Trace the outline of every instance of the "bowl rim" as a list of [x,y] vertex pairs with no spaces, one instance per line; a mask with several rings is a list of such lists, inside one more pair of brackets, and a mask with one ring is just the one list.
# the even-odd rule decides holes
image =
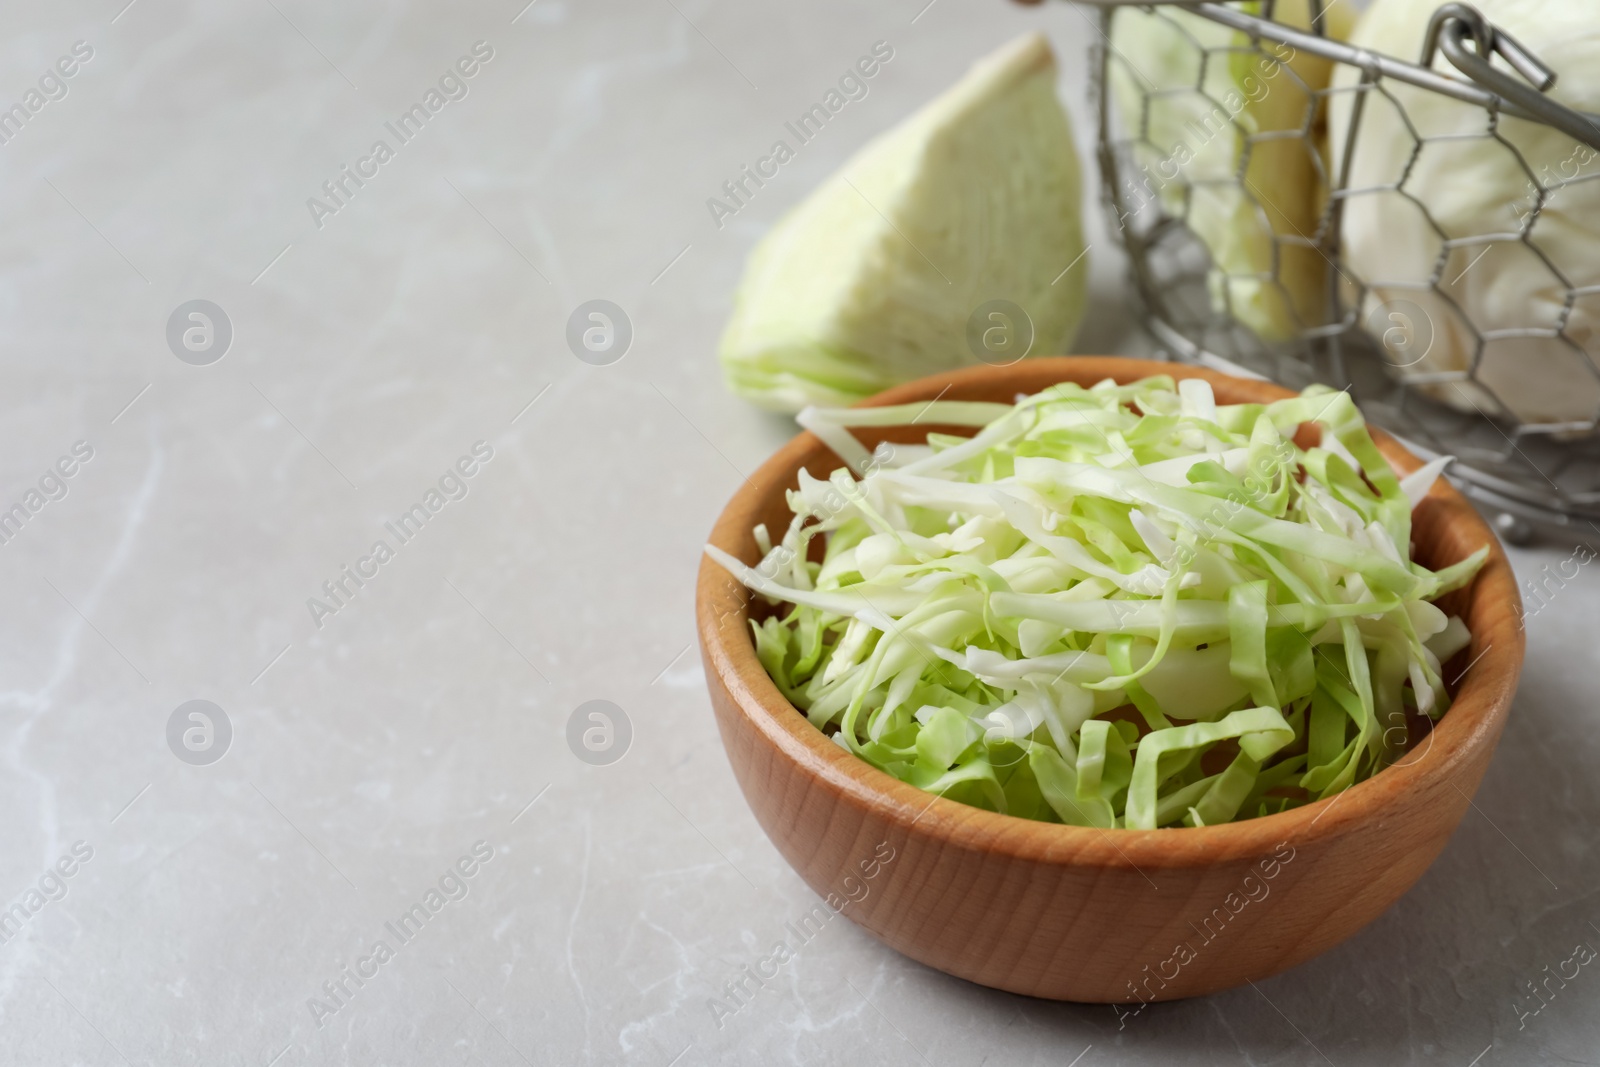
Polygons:
[[[782,695],[758,660],[748,627],[744,586],[703,553],[696,593],[697,628],[705,661],[728,692],[729,701],[766,742],[797,763],[838,798],[874,812],[909,835],[915,828],[959,847],[1032,861],[1139,870],[1184,868],[1259,857],[1286,841],[1297,844],[1343,837],[1382,816],[1396,798],[1453,779],[1479,745],[1495,742],[1507,715],[1525,650],[1517,585],[1499,539],[1466,499],[1442,477],[1429,493],[1429,523],[1460,524],[1490,548],[1489,559],[1466,592],[1475,604],[1486,596],[1505,600],[1511,610],[1483,612],[1490,624],[1473,632],[1473,657],[1450,708],[1429,733],[1427,743],[1384,770],[1334,796],[1277,814],[1211,826],[1141,830],[1089,828],[1042,822],[976,808],[906,784],[835,744]],[[1127,357],[1038,357],[1002,368],[981,366],[920,378],[867,398],[857,406],[885,406],[941,396],[1019,367],[1030,379],[1132,381],[1156,375],[1205,379],[1230,391],[1241,384],[1273,396],[1294,396],[1288,388],[1188,365]],[[709,542],[739,557],[765,499],[786,487],[785,471],[825,445],[810,432],[801,432],[779,449],[737,490],[716,521]],[[1387,458],[1406,474],[1422,463],[1388,434],[1373,426],[1373,437]],[[734,611],[722,606],[735,599],[745,602]]]

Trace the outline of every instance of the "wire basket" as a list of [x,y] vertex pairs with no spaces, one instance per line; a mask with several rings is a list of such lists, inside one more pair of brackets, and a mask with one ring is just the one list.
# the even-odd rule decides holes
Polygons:
[[[1368,417],[1426,458],[1453,455],[1452,480],[1493,513],[1507,539],[1526,540],[1537,528],[1600,532],[1600,246],[1551,247],[1550,204],[1600,174],[1600,158],[1577,177],[1536,167],[1519,148],[1518,128],[1557,135],[1575,147],[1600,149],[1600,121],[1547,97],[1556,77],[1541,60],[1465,4],[1444,4],[1432,17],[1422,55],[1395,59],[1324,36],[1323,0],[1307,0],[1309,31],[1273,19],[1273,0],[1247,5],[1083,0],[1101,9],[1094,61],[1104,202],[1125,246],[1150,331],[1171,357],[1301,387],[1316,382],[1349,389]],[[1501,152],[1528,174],[1524,194],[1499,223],[1465,232],[1422,178],[1450,172],[1452,161],[1497,158]],[[1269,130],[1251,129],[1232,100],[1216,98],[1217,65],[1242,63],[1284,79],[1276,91],[1304,95],[1304,119]],[[1187,129],[1197,137],[1231,122],[1227,174],[1176,165],[1171,133],[1152,132],[1164,108],[1195,108],[1222,117]],[[1470,290],[1490,273],[1463,284],[1478,261],[1494,251],[1517,259],[1517,284],[1537,284],[1542,298],[1522,320],[1482,316]],[[1119,19],[1158,20],[1173,43],[1160,69],[1147,73],[1119,45]],[[1259,184],[1266,168],[1304,172],[1319,200],[1299,222],[1275,205]],[[1347,227],[1384,222],[1374,197],[1387,197],[1403,259],[1432,259],[1410,272],[1347,237]],[[1223,253],[1214,220],[1220,205],[1249,217],[1264,243],[1252,264]],[[1290,54],[1347,71],[1324,88],[1300,76],[1283,57]],[[1356,160],[1366,138],[1370,158],[1392,158],[1394,171],[1378,180]],[[1455,125],[1433,130],[1422,115],[1446,97]],[[1548,395],[1542,407],[1518,396],[1534,382]],[[1209,24],[1227,29],[1221,40],[1194,30]],[[1398,131],[1411,151],[1391,150]]]

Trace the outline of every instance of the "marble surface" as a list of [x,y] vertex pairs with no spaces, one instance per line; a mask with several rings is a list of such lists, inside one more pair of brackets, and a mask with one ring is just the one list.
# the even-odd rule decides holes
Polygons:
[[[1093,29],[1072,7],[1020,8],[989,0],[729,4],[691,0],[421,4],[87,0],[73,5],[5,4],[0,42],[0,104],[53,94],[1,148],[0,507],[53,495],[0,550],[0,905],[25,913],[0,948],[0,1064],[939,1064],[1509,1064],[1600,1063],[1600,975],[1583,968],[1539,1014],[1527,986],[1600,937],[1594,666],[1600,579],[1585,567],[1530,619],[1527,674],[1497,759],[1460,831],[1423,881],[1374,926],[1325,956],[1267,983],[1118,1020],[1111,1008],[1040,1003],[978,988],[910,963],[845,922],[831,924],[742,1010],[717,1024],[708,1002],[815,901],[751,818],[720,750],[692,640],[691,590],[702,540],[723,500],[792,429],[725,393],[712,354],[745,253],[778,215],[875,132],[914,109],[978,54],[1031,26],[1046,29],[1063,57],[1063,90],[1088,141],[1082,58]],[[879,39],[895,56],[856,101],[720,230],[704,202]],[[1078,350],[1139,353],[1115,252],[1095,229],[1093,311]],[[579,362],[564,342],[572,309],[600,297],[623,307],[635,331],[627,356],[605,367]],[[568,747],[568,719],[592,699],[624,710],[632,738],[622,761],[592,766]],[[233,336],[220,361],[168,347],[168,317],[197,298],[222,308]],[[479,43],[492,53],[404,145],[384,132]],[[335,212],[307,208],[345,164],[370,173]],[[308,609],[347,564],[372,575],[334,612]],[[443,506],[404,544],[385,528],[433,490]],[[1525,579],[1572,556],[1573,544],[1554,542],[1514,553]],[[432,892],[439,909],[404,937],[389,929]],[[176,710],[197,699],[222,709],[205,723]],[[71,78],[46,77],[83,41]],[[363,163],[383,137],[393,158]]]

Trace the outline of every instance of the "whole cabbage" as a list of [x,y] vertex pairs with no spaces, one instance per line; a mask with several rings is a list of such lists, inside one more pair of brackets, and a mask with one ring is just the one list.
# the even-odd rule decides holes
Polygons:
[[[1506,116],[1493,123],[1487,109],[1387,79],[1366,95],[1354,148],[1342,225],[1343,260],[1352,276],[1368,287],[1361,317],[1401,376],[1432,376],[1418,387],[1455,407],[1575,430],[1600,411],[1600,291],[1600,193],[1600,165],[1595,150],[1548,126]],[[1474,0],[1479,12],[1553,67],[1560,79],[1548,96],[1582,112],[1600,112],[1600,16],[1588,0]],[[1376,0],[1359,23],[1352,43],[1404,59],[1420,59],[1426,28],[1439,0]],[[1330,138],[1335,169],[1342,165],[1360,71],[1341,66],[1330,107]],[[1433,67],[1456,73],[1441,54]]]

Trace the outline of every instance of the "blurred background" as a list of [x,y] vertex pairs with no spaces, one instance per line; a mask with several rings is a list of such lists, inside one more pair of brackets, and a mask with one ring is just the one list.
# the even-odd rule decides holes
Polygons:
[[[1600,978],[1584,972],[1533,1019],[1530,985],[1600,934],[1593,634],[1600,628],[1600,578],[1583,566],[1530,615],[1525,680],[1502,745],[1469,817],[1437,864],[1395,910],[1337,950],[1271,982],[1122,1019],[1110,1008],[1030,1001],[966,984],[901,958],[846,922],[831,923],[733,1018],[716,1019],[707,1004],[816,903],[749,815],[720,749],[693,640],[692,589],[702,542],[721,504],[794,427],[727,394],[714,355],[746,254],[777,218],[863,144],[953,82],[972,60],[1029,28],[1049,34],[1084,159],[1091,295],[1077,352],[1146,355],[1119,253],[1098,212],[1086,55],[1097,23],[1077,7],[978,0],[738,5],[691,0],[413,4],[106,2],[0,7],[0,109],[74,63],[0,145],[0,509],[24,509],[0,534],[0,908],[0,1062],[22,1064],[1011,1063],[1495,1064],[1596,1062]],[[705,203],[880,40],[894,60],[735,215],[718,225]],[[632,337],[601,366],[568,346],[569,319],[589,300],[615,304]],[[1539,582],[1578,553],[1571,536],[1512,551],[1521,578]],[[573,740],[595,700],[615,733],[604,754]],[[443,105],[403,139],[387,128],[442,85]],[[433,892],[426,923],[400,921]]]

